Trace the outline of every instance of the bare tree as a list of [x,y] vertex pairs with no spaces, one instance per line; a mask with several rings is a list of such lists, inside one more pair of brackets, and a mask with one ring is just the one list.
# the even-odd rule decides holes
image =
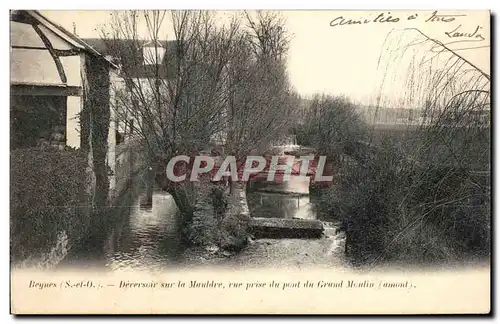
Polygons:
[[245,11],[245,19],[247,23],[246,32],[238,47],[238,51],[230,67],[231,83],[231,89],[229,107],[228,141],[227,146],[229,152],[237,156],[243,156],[253,150],[260,150],[276,138],[288,132],[298,104],[295,95],[291,89],[287,74],[285,58],[289,43],[289,36],[285,29],[285,22],[277,13],[257,11],[255,18]]
[[[242,154],[283,130],[288,118],[290,90],[283,58],[287,45],[280,19],[274,16],[260,15],[256,22],[248,17],[249,27],[243,25],[236,15],[226,24],[219,24],[214,12],[206,11],[146,11],[142,12],[128,11],[113,14],[112,24],[101,35],[121,67],[122,87],[116,91],[116,111],[119,119],[135,121],[129,127],[131,139],[143,143],[151,160],[164,167],[174,155],[193,155],[203,149],[216,137],[225,137],[229,153]],[[157,179],[173,196],[178,206],[188,218],[192,215],[195,197],[192,183],[172,184],[167,181],[164,171],[160,166]],[[164,64],[144,64],[140,54],[145,46],[149,48],[147,60],[155,63],[162,52],[166,51]],[[167,16],[171,18],[174,42],[165,42],[166,36],[162,31]],[[145,24],[149,35],[145,39],[140,37],[138,28]],[[128,40],[125,47],[122,39]]]

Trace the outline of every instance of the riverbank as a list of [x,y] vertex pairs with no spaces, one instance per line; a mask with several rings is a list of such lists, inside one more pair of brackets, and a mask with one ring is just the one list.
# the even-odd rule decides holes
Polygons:
[[[322,221],[324,233],[320,238],[314,239],[287,238],[275,239],[255,239],[250,235],[244,238],[245,243],[236,250],[228,249],[215,245],[203,246],[192,246],[186,247],[176,267],[181,268],[197,268],[226,267],[247,269],[270,268],[276,268],[285,267],[290,269],[310,267],[341,268],[349,267],[344,255],[345,247],[345,234],[340,231],[340,224]],[[240,184],[233,188],[233,193],[227,197],[228,203],[226,219],[234,219],[236,215],[245,219],[251,219],[251,211],[248,205],[246,187]]]
[[[135,181],[126,195],[122,196],[121,203],[114,208],[108,228],[103,229],[101,246],[90,250],[84,246],[61,263],[60,269],[77,268],[104,268],[111,271],[121,270],[160,271],[167,269],[201,268],[208,267],[229,267],[255,269],[262,267],[280,267],[299,268],[311,266],[343,268],[346,264],[344,259],[345,237],[337,224],[321,221],[325,230],[323,236],[314,239],[292,238],[270,239],[256,239],[252,236],[248,226],[253,217],[261,217],[253,214],[260,211],[254,207],[250,208],[249,203],[256,204],[255,200],[249,202],[245,184],[236,184],[230,193],[228,187],[225,193],[227,204],[225,215],[221,218],[224,242],[195,246],[182,239],[183,224],[181,215],[171,195],[161,190],[154,190],[151,204],[143,204],[145,192],[141,181]],[[293,208],[287,216],[293,219],[294,215],[316,220],[317,215],[307,197],[301,197],[299,203],[293,198],[289,203],[286,193],[281,199]],[[275,217],[281,215],[270,213],[267,217]],[[269,202],[276,205],[277,201],[273,200]]]
[[[252,219],[256,217],[280,219],[318,219],[324,229],[323,235],[318,238],[263,238],[257,239],[251,235],[246,246],[238,252],[231,252],[214,247],[196,250],[190,249],[187,254],[187,266],[191,267],[204,266],[212,266],[251,269],[264,268],[299,268],[312,266],[316,267],[341,268],[348,266],[345,257],[345,234],[341,232],[339,223],[322,221],[308,196],[309,181],[281,183],[253,183],[246,187],[240,186],[236,189],[231,202],[237,208],[243,208],[245,215],[249,215]],[[268,189],[274,192],[270,197],[267,193]],[[297,192],[301,193],[297,198]]]

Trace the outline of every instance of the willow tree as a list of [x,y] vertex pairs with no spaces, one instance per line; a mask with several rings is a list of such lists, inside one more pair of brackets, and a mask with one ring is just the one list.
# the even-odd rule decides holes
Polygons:
[[411,108],[418,116],[407,116],[406,128],[382,142],[377,151],[363,168],[355,167],[343,183],[342,195],[336,199],[348,226],[347,241],[357,259],[367,259],[373,264],[385,260],[392,260],[429,263],[462,260],[468,257],[489,256],[490,234],[490,203],[491,199],[490,180],[490,108],[491,102],[489,73],[484,71],[457,51],[416,29],[393,30],[386,39],[380,59],[377,110],[387,109]]
[[[195,197],[192,183],[186,182],[173,184],[166,179],[164,168],[172,157],[178,155],[193,155],[204,149],[215,139],[226,139],[226,145],[231,153],[247,151],[252,145],[282,129],[283,122],[282,113],[288,109],[287,101],[289,88],[283,61],[274,54],[278,50],[272,50],[276,40],[266,41],[274,36],[260,33],[264,29],[280,31],[284,27],[275,25],[282,22],[272,16],[259,14],[250,27],[245,25],[241,16],[235,14],[226,23],[220,20],[215,11],[128,11],[113,13],[112,22],[102,30],[102,37],[106,43],[110,53],[121,66],[119,86],[116,90],[115,112],[120,120],[134,120],[129,126],[131,139],[146,148],[148,156],[157,166],[157,182],[172,194],[183,214],[189,219],[193,212]],[[165,41],[167,36],[174,41]],[[278,45],[283,48],[284,40]],[[157,64],[143,64],[149,61]],[[159,60],[164,52],[164,59]]]
[[273,141],[288,133],[298,107],[297,95],[292,91],[286,68],[286,55],[288,50],[290,35],[286,29],[286,21],[278,14],[274,12],[257,11],[257,12],[243,12],[244,33],[238,45],[236,54],[229,66],[230,94],[227,112],[227,133],[226,150],[228,154],[233,155],[242,160],[250,153],[261,153],[269,147]]

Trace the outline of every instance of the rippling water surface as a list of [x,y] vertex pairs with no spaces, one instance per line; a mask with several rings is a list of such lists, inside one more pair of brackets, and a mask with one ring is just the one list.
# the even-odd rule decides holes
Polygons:
[[110,231],[105,249],[106,251],[107,266],[112,269],[123,268],[154,268],[176,263],[182,255],[183,247],[181,240],[181,218],[177,207],[171,195],[164,192],[154,192],[151,205],[141,205],[141,197],[132,203],[130,210],[130,215],[121,222],[117,223]]

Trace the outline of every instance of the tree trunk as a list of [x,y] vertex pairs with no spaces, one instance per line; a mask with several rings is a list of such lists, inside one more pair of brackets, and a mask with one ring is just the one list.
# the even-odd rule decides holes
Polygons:
[[149,167],[146,172],[146,174],[144,178],[146,189],[145,195],[142,197],[141,202],[140,201],[141,206],[152,206],[154,181],[154,175],[153,168]]
[[184,223],[189,223],[192,219],[194,210],[195,202],[196,204],[195,197],[195,189],[190,181],[177,184],[175,187],[170,188],[168,191],[173,197],[175,202],[181,213],[182,217]]

